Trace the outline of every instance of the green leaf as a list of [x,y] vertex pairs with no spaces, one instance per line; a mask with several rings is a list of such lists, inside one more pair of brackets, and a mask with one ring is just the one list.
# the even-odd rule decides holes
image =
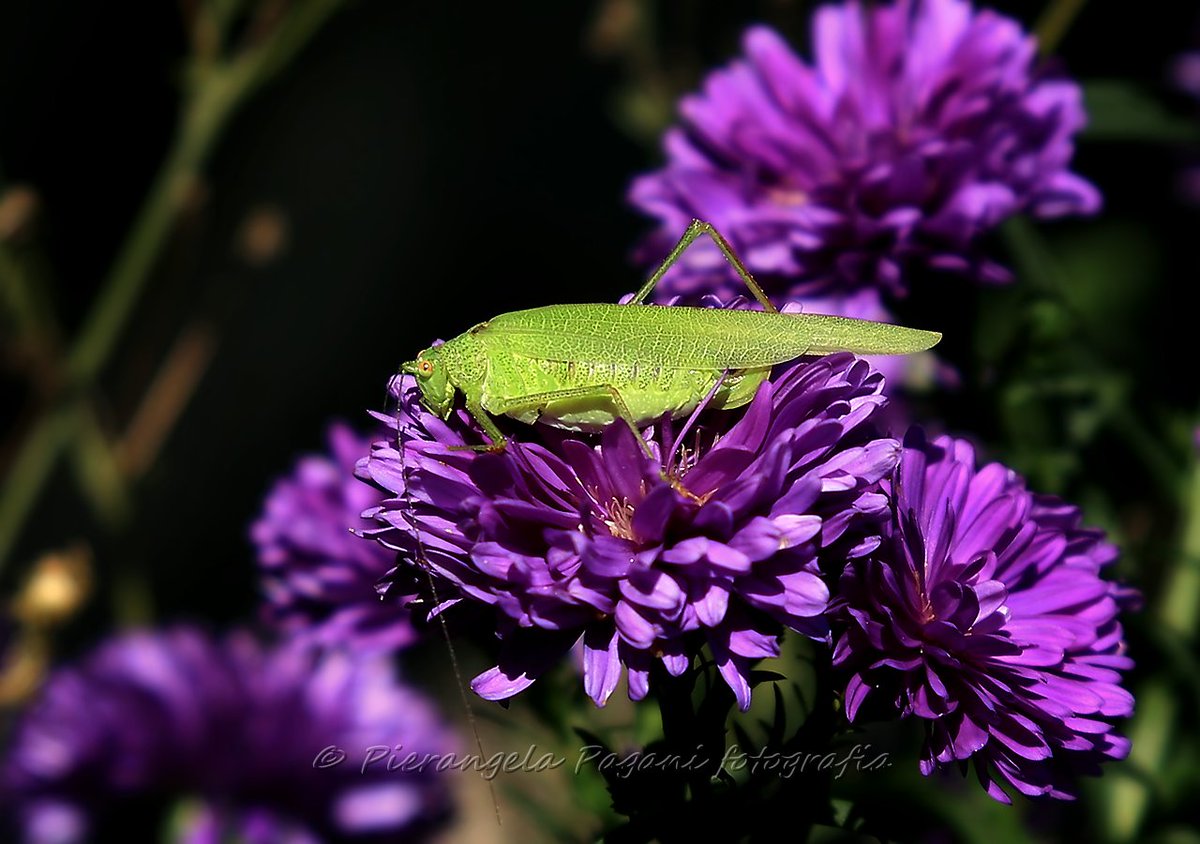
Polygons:
[[741,723],[735,721],[732,725],[732,729],[734,733],[736,746],[743,752],[749,753],[757,744],[754,738],[749,734]]
[[1088,81],[1083,85],[1085,106],[1089,123],[1081,135],[1088,140],[1115,141],[1132,141],[1152,143],[1200,143],[1200,121],[1171,113],[1165,104],[1151,94],[1127,81],[1113,79]]
[[773,721],[768,732],[767,746],[773,748],[782,747],[786,731],[787,716],[786,705],[780,685],[776,684],[773,688],[774,696],[774,712]]

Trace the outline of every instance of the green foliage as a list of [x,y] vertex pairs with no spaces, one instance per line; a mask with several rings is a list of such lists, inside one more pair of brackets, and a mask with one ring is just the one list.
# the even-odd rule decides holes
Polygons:
[[1146,143],[1181,143],[1194,144],[1200,141],[1200,126],[1195,119],[1172,112],[1163,102],[1135,83],[1121,79],[1093,80],[1084,84],[1085,106],[1090,119],[1083,136],[1088,140],[1105,141],[1130,141]]

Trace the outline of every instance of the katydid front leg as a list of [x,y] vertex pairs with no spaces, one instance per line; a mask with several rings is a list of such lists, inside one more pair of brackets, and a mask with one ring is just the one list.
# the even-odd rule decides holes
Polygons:
[[661,279],[689,247],[703,234],[708,234],[743,281],[754,297],[768,312],[778,312],[777,308],[769,300],[762,289],[735,253],[726,239],[709,223],[694,219],[678,242],[665,259],[629,302],[629,304],[640,304],[653,290]]
[[467,451],[487,453],[498,453],[504,451],[507,446],[507,439],[486,411],[478,401],[467,399],[464,403],[469,414],[483,430],[490,442],[486,444],[474,445],[450,446],[449,451]]

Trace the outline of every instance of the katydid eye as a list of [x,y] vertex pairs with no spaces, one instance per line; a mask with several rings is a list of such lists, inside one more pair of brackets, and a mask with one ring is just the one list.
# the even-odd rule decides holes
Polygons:
[[423,376],[428,376],[432,374],[434,369],[432,362],[426,359],[421,359],[418,364],[418,373]]

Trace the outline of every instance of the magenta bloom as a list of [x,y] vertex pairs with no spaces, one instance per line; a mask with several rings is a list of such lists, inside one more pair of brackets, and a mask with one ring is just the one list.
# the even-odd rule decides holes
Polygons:
[[1079,528],[1079,510],[1056,499],[1031,494],[1013,471],[994,463],[976,469],[974,452],[967,442],[942,436],[930,444],[917,429],[909,433],[892,483],[893,533],[871,557],[848,564],[840,583],[837,613],[844,626],[833,660],[853,673],[845,693],[847,716],[854,721],[865,701],[927,722],[927,741],[920,769],[927,775],[940,765],[973,760],[979,778],[992,798],[1010,802],[999,782],[1009,783],[1023,794],[1069,798],[1071,773],[1094,772],[1100,762],[1125,757],[1130,743],[1114,733],[1110,719],[1130,716],[1134,699],[1118,684],[1131,662],[1125,654],[1118,611],[1131,597],[1099,575],[1118,553],[1099,531]]
[[[1074,136],[1086,122],[1078,85],[1046,74],[1038,63],[1034,40],[1014,21],[988,10],[975,12],[965,0],[900,0],[887,4],[849,2],[818,9],[814,25],[814,60],[807,64],[773,31],[760,26],[745,33],[743,58],[708,76],[702,92],[681,101],[681,124],[666,135],[664,168],[635,180],[630,201],[659,224],[640,254],[648,260],[664,254],[694,216],[712,222],[732,243],[753,273],[795,298],[821,297],[871,286],[902,296],[911,269],[924,267],[966,274],[987,281],[1008,280],[1008,273],[978,252],[978,238],[1012,215],[1025,212],[1043,218],[1096,212],[1101,202],[1097,189],[1070,170]],[[661,296],[736,289],[736,281],[714,248],[692,248],[659,288]]]
[[711,413],[696,436],[685,435],[686,455],[671,459],[678,424],[660,423],[647,432],[655,457],[648,458],[624,424],[611,424],[597,443],[545,428],[523,427],[500,455],[447,450],[480,439],[462,412],[443,422],[420,405],[412,379],[404,380],[396,426],[404,445],[401,453],[393,437],[375,444],[359,471],[395,495],[375,510],[375,538],[402,553],[396,578],[412,578],[420,565],[437,575],[439,599],[465,599],[493,606],[502,643],[498,665],[473,680],[474,691],[488,699],[504,699],[527,687],[582,637],[585,690],[601,706],[626,674],[632,699],[646,696],[654,663],[679,676],[706,642],[743,710],[750,705],[749,671],[757,660],[778,655],[781,626],[825,640],[828,589],[820,577],[821,558],[836,545],[840,559],[872,549],[869,525],[883,514],[884,500],[873,487],[895,464],[898,442],[874,438],[869,424],[884,401],[881,377],[864,362],[844,353],[796,365],[763,386],[744,412]]
[[408,616],[393,603],[382,602],[375,585],[394,565],[394,554],[352,532],[371,526],[360,517],[362,512],[379,504],[382,497],[376,489],[354,476],[355,463],[369,450],[370,439],[356,435],[346,424],[338,423],[329,427],[329,455],[315,454],[301,457],[291,474],[277,481],[263,505],[263,512],[250,531],[256,546],[269,618],[290,634],[309,636],[320,642],[335,644],[352,640],[355,647],[395,648],[409,644],[416,637]]
[[[368,747],[404,745],[407,752],[444,754],[455,750],[455,741],[428,700],[399,682],[383,656],[364,658],[296,643],[272,649],[241,633],[217,642],[195,629],[177,628],[162,632],[137,632],[109,641],[74,666],[55,672],[17,723],[0,774],[5,812],[24,841],[40,844],[111,840],[292,842],[418,840],[448,809],[447,784],[431,771],[386,771],[382,765],[360,771]],[[342,765],[328,765],[333,746],[347,754]]]

